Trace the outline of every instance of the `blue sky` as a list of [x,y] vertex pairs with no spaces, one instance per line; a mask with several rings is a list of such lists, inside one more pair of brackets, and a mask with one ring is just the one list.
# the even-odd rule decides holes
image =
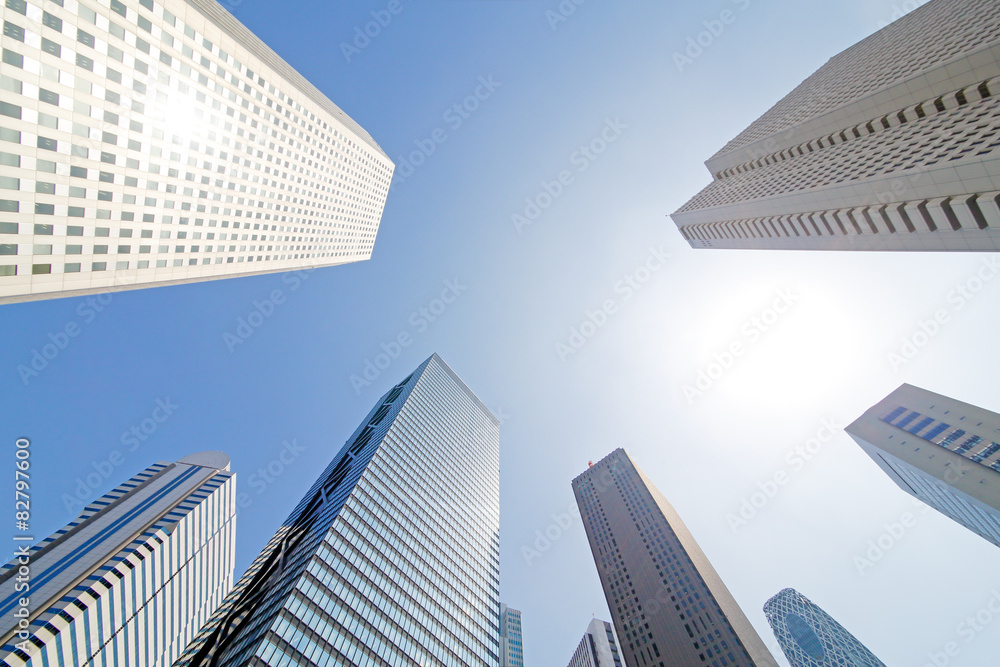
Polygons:
[[[502,420],[502,598],[523,612],[527,665],[565,665],[592,615],[610,618],[580,524],[554,530],[573,501],[569,480],[619,445],[627,449],[673,503],[773,652],[778,652],[760,607],[777,590],[793,585],[849,628],[888,664],[925,665],[954,641],[947,665],[990,665],[1000,642],[1000,618],[968,624],[1000,588],[998,550],[942,516],[916,508],[839,429],[904,381],[1000,411],[995,373],[1000,279],[988,282],[960,307],[951,296],[996,255],[692,251],[666,216],[710,181],[702,162],[833,55],[874,31],[906,3],[877,0],[810,3],[770,0],[561,4],[576,11],[563,17],[556,1],[401,0],[401,11],[358,53],[341,48],[389,2],[344,3],[242,1],[230,11],[367,129],[398,166],[440,129],[434,151],[392,189],[371,261],[348,266],[114,294],[103,303],[64,299],[2,307],[0,361],[3,442],[25,435],[33,441],[33,520],[40,535],[61,527],[76,514],[64,501],[91,470],[113,468],[92,499],[155,460],[173,460],[202,449],[226,450],[252,504],[239,512],[237,572],[242,571],[380,395],[436,350]],[[82,330],[38,376],[23,382],[16,369],[71,322]],[[224,337],[277,289],[285,299],[246,341],[230,349]],[[699,397],[683,389],[736,341],[747,350]],[[948,319],[912,359],[894,366],[889,359],[939,309]],[[350,381],[401,333],[413,340],[367,387]],[[747,523],[734,526],[730,516],[778,472],[789,479]],[[877,562],[860,570],[856,559],[909,512],[915,519]],[[733,20],[690,63],[674,57],[726,10]],[[130,452],[121,435],[151,418],[162,403],[172,414]],[[258,475],[285,450],[296,456],[277,476]],[[456,298],[432,320],[423,314],[445,290]],[[821,435],[823,447],[806,461],[794,449]],[[571,340],[587,321],[600,323],[577,350]],[[777,301],[787,306],[777,320],[762,324]]]

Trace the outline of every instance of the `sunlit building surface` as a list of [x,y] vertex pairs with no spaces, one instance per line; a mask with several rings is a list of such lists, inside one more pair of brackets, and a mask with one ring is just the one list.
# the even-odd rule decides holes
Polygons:
[[353,262],[370,258],[394,166],[370,135],[213,0],[7,0],[2,7],[2,102],[0,106],[0,303],[208,280]]
[[572,481],[572,485],[616,631],[620,652],[627,667],[778,667],[771,654],[675,510],[623,449],[619,448]]
[[623,667],[614,633],[613,627],[610,623],[595,618],[588,626],[587,630],[569,663],[568,667]]
[[524,667],[521,612],[501,603],[500,612],[500,667]]
[[910,385],[904,384],[862,415],[845,430],[900,488],[994,544],[1000,547],[1000,414]]
[[499,666],[499,422],[436,354],[382,397],[340,450],[176,664],[190,667],[258,665]]
[[830,60],[705,163],[715,180],[671,216],[693,248],[741,248],[817,250],[1000,251],[1000,7],[995,0],[931,0]]
[[789,588],[781,591],[764,605],[764,612],[785,655],[792,667],[886,667],[883,663],[851,634],[824,611],[799,592]]
[[[75,520],[0,570],[0,664],[14,667],[60,665],[118,665],[170,667],[232,588],[235,539],[235,475],[229,471],[229,457],[219,452],[202,452],[173,463],[159,461],[85,507]],[[26,618],[27,629],[18,623]]]

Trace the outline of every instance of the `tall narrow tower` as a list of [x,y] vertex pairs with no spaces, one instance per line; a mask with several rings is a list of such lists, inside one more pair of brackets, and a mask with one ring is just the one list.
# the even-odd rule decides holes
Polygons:
[[831,59],[705,163],[715,180],[671,216],[685,239],[695,248],[927,251],[999,251],[1000,245],[1000,7],[995,0],[931,0]]
[[0,303],[32,300],[217,279],[354,262],[370,258],[395,167],[369,134],[214,0],[75,0],[71,3],[7,0],[0,10],[4,26],[0,118]]
[[573,488],[627,667],[701,667],[725,663],[738,667],[776,667],[776,662],[676,512],[624,450],[619,448],[572,481]]
[[500,667],[524,667],[522,628],[521,612],[501,602],[500,615]]
[[315,482],[176,665],[194,667],[292,664],[303,665],[401,665],[499,667],[499,422],[436,354],[381,398]]
[[789,588],[782,591],[765,603],[764,611],[783,652],[793,667],[840,667],[847,665],[854,667],[885,667],[885,665],[850,633],[820,608],[796,590]]
[[844,429],[890,478],[903,490],[996,545],[1000,547],[1000,414],[904,383]]
[[175,462],[157,462],[84,508],[78,518],[0,570],[0,664],[18,667],[49,665],[120,665],[167,667],[176,659],[233,587],[235,514],[235,476],[229,470],[229,457],[219,452],[201,452]]
[[568,667],[623,667],[612,624],[595,618],[591,621],[582,639],[569,663]]

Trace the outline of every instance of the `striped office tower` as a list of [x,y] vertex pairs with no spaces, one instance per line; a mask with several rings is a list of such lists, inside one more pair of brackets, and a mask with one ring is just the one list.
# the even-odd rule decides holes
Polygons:
[[441,666],[499,667],[499,422],[439,357],[435,354],[378,401],[239,581],[213,617],[176,664],[185,667],[287,665]]
[[86,507],[78,518],[4,567],[0,576],[0,629],[3,643],[0,664],[19,667],[57,665],[117,665],[166,667],[172,663],[233,586],[235,515],[235,475],[229,471],[229,457],[219,452],[202,452],[173,463],[158,462]]
[[1000,547],[1000,414],[904,383],[845,429],[863,450],[901,489],[994,544]]
[[1000,251],[1000,3],[996,0],[932,0],[831,59],[705,163],[715,180],[671,216],[693,248],[926,251]]

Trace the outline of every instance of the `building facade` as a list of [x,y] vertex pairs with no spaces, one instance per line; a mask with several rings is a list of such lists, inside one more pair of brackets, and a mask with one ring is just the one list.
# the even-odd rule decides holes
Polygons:
[[394,166],[370,135],[213,0],[9,0],[0,9],[3,18],[2,99],[0,106],[0,303],[166,285],[354,262],[370,258]]
[[623,667],[613,627],[610,623],[594,618],[590,624],[567,667]]
[[73,522],[19,556],[0,571],[0,664],[18,667],[52,665],[123,665],[169,667],[231,590],[233,582],[235,527],[235,475],[229,471],[229,457],[219,452],[202,452],[175,462],[158,462],[87,506]]
[[671,216],[692,248],[739,248],[819,250],[999,251],[1000,240],[1000,7],[995,0],[932,0],[831,59],[705,163],[715,180]]
[[776,662],[676,512],[624,450],[619,448],[572,481],[573,488],[615,628],[621,653],[627,667],[776,667]]
[[176,664],[191,667],[254,665],[461,666],[499,667],[499,422],[436,354],[383,396],[340,450]]
[[847,665],[854,667],[885,667],[885,665],[850,633],[819,607],[794,589],[789,588],[782,591],[765,603],[764,611],[770,625],[785,655],[792,667],[840,667]]
[[524,667],[521,612],[511,608],[501,602],[500,611],[500,667]]
[[996,545],[1000,547],[1000,414],[910,385],[904,384],[866,412],[846,428],[847,432],[889,477],[903,490]]

